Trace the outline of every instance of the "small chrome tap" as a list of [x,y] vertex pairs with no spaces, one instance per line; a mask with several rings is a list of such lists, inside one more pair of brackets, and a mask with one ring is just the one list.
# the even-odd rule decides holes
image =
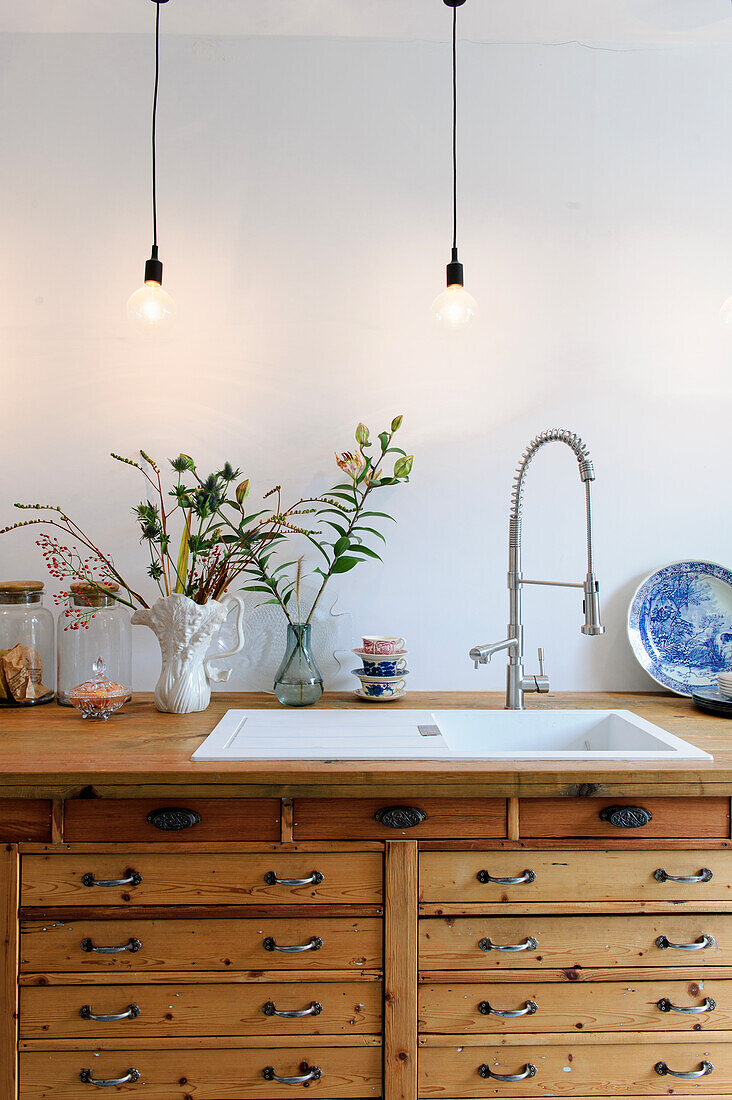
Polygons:
[[[524,670],[523,632],[521,598],[521,590],[524,585],[542,585],[581,588],[584,594],[583,604],[584,620],[581,630],[583,634],[593,636],[603,634],[605,629],[601,622],[598,583],[594,575],[590,484],[596,478],[587,447],[577,435],[564,429],[550,429],[534,437],[522,454],[513,485],[509,530],[509,566],[508,570],[509,610],[508,636],[501,641],[473,647],[469,655],[475,666],[488,663],[494,654],[505,649],[508,653],[506,709],[524,709],[524,693],[529,692],[544,693],[550,691],[550,681],[544,670],[544,652],[539,648],[539,675],[526,675]],[[587,572],[584,582],[565,582],[524,579],[521,568],[522,516],[524,486],[527,469],[538,450],[545,444],[553,441],[562,442],[571,448],[577,458],[581,480],[585,486],[586,519]]]

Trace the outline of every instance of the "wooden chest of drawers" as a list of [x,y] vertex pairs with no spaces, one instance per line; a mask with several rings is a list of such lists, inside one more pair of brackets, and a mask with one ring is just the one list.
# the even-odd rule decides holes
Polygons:
[[[79,1100],[99,1089],[160,1100],[269,1100],[301,1086],[330,1100],[484,1100],[496,1096],[624,1097],[628,1100],[659,1094],[732,1097],[732,854],[728,798],[689,798],[687,812],[673,812],[674,799],[645,799],[653,829],[625,834],[599,815],[609,800],[466,798],[463,805],[443,799],[286,799],[81,799],[54,813],[56,839],[14,846],[15,869],[2,878],[15,893],[17,947],[7,947],[17,968],[18,1026],[12,1025],[20,1091],[1,1100]],[[182,829],[161,828],[175,811]],[[395,810],[389,825],[376,817],[384,808]]]

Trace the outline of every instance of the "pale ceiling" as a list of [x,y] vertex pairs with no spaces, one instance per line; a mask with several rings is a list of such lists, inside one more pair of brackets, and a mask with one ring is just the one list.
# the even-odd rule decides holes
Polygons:
[[[732,44],[732,0],[468,0],[459,17],[461,36],[475,41],[498,42],[558,42],[574,40],[589,44],[620,44],[633,47],[673,44]],[[171,0],[163,9],[165,33],[205,36],[336,36],[401,39],[442,39],[448,36],[450,15],[441,0]],[[153,7],[147,0],[0,0],[0,32],[93,32],[144,33],[151,29]]]

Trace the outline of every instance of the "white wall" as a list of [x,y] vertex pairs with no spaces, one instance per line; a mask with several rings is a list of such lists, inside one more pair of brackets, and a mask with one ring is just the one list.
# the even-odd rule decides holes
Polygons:
[[[263,491],[279,480],[296,493],[330,483],[333,449],[345,447],[359,418],[378,431],[396,413],[404,413],[403,444],[416,454],[413,481],[389,501],[398,519],[382,567],[366,565],[336,583],[358,631],[392,630],[409,636],[413,688],[499,688],[503,661],[475,673],[465,656],[470,644],[504,636],[507,506],[513,467],[526,440],[546,426],[566,425],[585,436],[595,460],[596,554],[608,634],[599,640],[581,637],[579,600],[572,592],[531,590],[526,595],[527,647],[543,644],[556,689],[650,688],[625,642],[625,612],[636,583],[652,568],[689,554],[730,563],[732,516],[728,503],[732,334],[717,322],[717,307],[731,290],[732,46],[673,46],[604,50],[576,46],[462,44],[462,259],[481,314],[472,331],[454,339],[434,332],[427,308],[441,286],[450,238],[448,43],[343,39],[165,38],[160,111],[160,250],[181,317],[173,337],[157,343],[136,335],[123,316],[126,297],[139,284],[149,245],[148,191],[149,35],[0,35],[0,331],[2,394],[0,519],[11,520],[13,500],[59,501],[89,526],[136,583],[146,583],[130,507],[140,496],[133,474],[104,456],[143,447],[162,457],[185,451],[214,466],[229,458]],[[537,459],[527,488],[525,548],[526,573],[573,579],[583,574],[583,497],[572,456],[557,446]],[[1,576],[43,575],[31,538],[13,534],[0,539]],[[151,686],[157,669],[152,640],[139,635],[138,689]]]

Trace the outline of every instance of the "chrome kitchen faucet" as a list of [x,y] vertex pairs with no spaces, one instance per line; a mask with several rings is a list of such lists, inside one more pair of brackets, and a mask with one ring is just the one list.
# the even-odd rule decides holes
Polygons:
[[[555,428],[547,430],[534,437],[525,449],[518,466],[513,485],[509,530],[509,561],[508,570],[509,610],[508,637],[501,641],[473,647],[468,654],[476,666],[488,663],[495,652],[508,650],[506,709],[524,709],[524,692],[547,693],[550,689],[549,677],[544,673],[543,649],[538,649],[539,675],[524,675],[524,649],[521,598],[522,585],[541,585],[580,588],[584,591],[583,609],[585,620],[581,628],[583,634],[593,636],[606,632],[600,618],[599,585],[594,575],[593,562],[591,500],[590,486],[595,476],[588,449],[580,437],[568,430]],[[572,449],[578,461],[580,478],[585,486],[586,520],[587,572],[584,582],[570,582],[531,580],[524,578],[521,569],[522,516],[524,486],[527,469],[539,449],[546,444],[554,441],[564,443]]]

